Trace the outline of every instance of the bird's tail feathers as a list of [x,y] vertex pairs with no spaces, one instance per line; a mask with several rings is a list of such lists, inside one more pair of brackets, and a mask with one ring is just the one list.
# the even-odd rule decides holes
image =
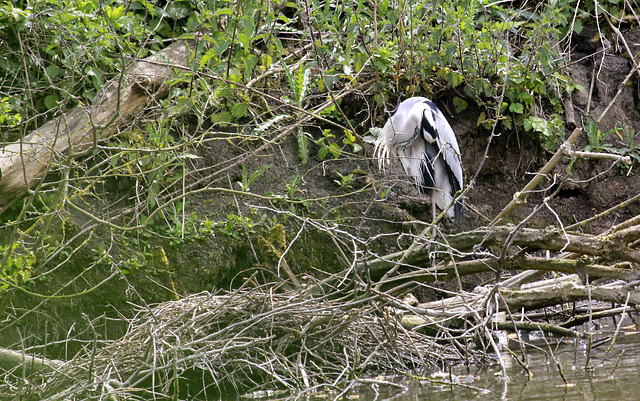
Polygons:
[[[443,190],[435,189],[434,198],[437,206],[442,210],[449,206],[454,200],[454,194],[447,190]],[[463,210],[463,206],[462,202],[459,198],[447,211],[447,215],[452,218],[457,222],[461,219]]]

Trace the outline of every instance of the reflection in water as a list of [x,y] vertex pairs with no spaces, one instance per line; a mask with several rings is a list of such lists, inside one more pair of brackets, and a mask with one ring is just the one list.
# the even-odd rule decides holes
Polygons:
[[[522,348],[511,335],[507,345],[520,359],[524,348],[526,355],[526,364],[532,376],[530,380],[527,373],[505,349],[503,356],[507,365],[508,380],[504,380],[498,365],[489,366],[455,367],[449,372],[435,372],[426,381],[405,377],[371,379],[360,387],[338,399],[345,400],[378,401],[386,400],[401,401],[431,400],[436,401],[498,400],[521,401],[545,400],[577,401],[603,401],[640,400],[640,336],[633,321],[626,319],[620,324],[618,320],[602,320],[597,322],[604,325],[597,328],[597,338],[593,340],[594,347],[587,356],[587,340],[563,339],[537,333],[521,333]],[[322,393],[288,398],[282,394],[246,396],[242,399],[324,401],[334,399],[339,393]],[[621,328],[612,347],[611,342],[617,326]],[[383,381],[393,381],[397,386],[383,385]],[[558,369],[564,373],[565,383]],[[372,384],[378,380],[380,385]]]
[[[379,396],[365,389],[360,393],[358,400],[391,400],[397,401],[416,400],[515,400],[519,401],[544,400],[582,401],[587,400],[609,401],[628,400],[640,400],[640,337],[633,322],[624,322],[612,348],[611,342],[617,323],[611,320],[603,327],[598,329],[598,337],[610,339],[592,349],[588,359],[586,340],[567,340],[534,334],[523,340],[526,344],[526,363],[532,375],[530,380],[526,371],[506,351],[504,358],[509,364],[507,368],[508,380],[503,380],[499,366],[463,368],[458,367],[449,372],[432,376],[430,380],[418,381],[402,380],[407,389],[402,395],[397,390],[379,391]],[[520,345],[511,340],[507,346],[521,359]],[[459,385],[454,386],[446,385],[450,380]],[[567,385],[563,380],[559,368],[563,372]]]

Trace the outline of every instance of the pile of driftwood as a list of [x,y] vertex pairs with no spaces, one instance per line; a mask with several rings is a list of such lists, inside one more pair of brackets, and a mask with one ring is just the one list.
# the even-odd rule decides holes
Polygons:
[[[444,359],[458,360],[464,355],[452,344],[435,342],[433,336],[403,329],[393,309],[382,307],[371,298],[343,300],[316,297],[300,292],[295,295],[277,294],[266,288],[242,290],[227,295],[198,294],[143,310],[132,320],[127,335],[93,353],[81,354],[66,363],[48,361],[44,369],[21,384],[21,394],[33,394],[34,398],[51,400],[84,399],[124,396],[145,398],[156,397],[204,398],[230,391],[234,393],[253,389],[318,390],[337,389],[352,378],[365,377],[367,373],[425,371]],[[5,396],[18,389],[10,387],[11,380],[0,386]]]

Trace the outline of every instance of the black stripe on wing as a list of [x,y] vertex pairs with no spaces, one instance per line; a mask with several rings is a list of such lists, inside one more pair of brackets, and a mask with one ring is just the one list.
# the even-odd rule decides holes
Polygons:
[[[433,102],[427,100],[424,102],[429,108],[429,110],[424,110],[422,115],[421,124],[421,128],[425,137],[425,161],[422,165],[423,182],[419,189],[426,194],[430,194],[435,187],[434,176],[434,165],[437,158],[441,159],[445,167],[451,190],[450,194],[453,198],[457,192],[461,190],[460,182],[457,179],[447,159],[443,156],[442,151],[438,145],[440,137],[438,131],[430,122],[425,113],[431,112],[432,116],[432,121],[439,121],[441,113],[438,108]],[[454,206],[455,221],[459,221],[462,215],[462,203],[458,200]],[[426,135],[432,136],[427,139]]]
[[[426,100],[424,103],[428,106],[429,110],[427,111],[431,113],[431,120],[435,122],[442,120],[442,114],[438,107],[430,100]],[[432,136],[434,140],[440,138],[440,135],[436,127],[432,125],[423,113],[423,120],[422,124],[430,135]]]
[[430,110],[424,110],[422,114],[421,125],[422,128],[425,133],[431,136],[431,138],[426,138],[424,139],[430,142],[439,138],[439,135],[437,130],[431,123],[424,113],[431,112],[432,116],[432,121],[437,121],[437,116],[438,108],[431,101],[426,101],[423,103],[427,104]]
[[425,148],[423,156],[424,160],[422,162],[420,166],[421,168],[422,182],[417,185],[419,191],[425,194],[430,195],[435,187],[434,174],[434,170],[435,158],[438,157],[439,151],[438,147],[433,143],[429,143],[425,141]]
[[[451,196],[454,197],[456,193],[462,189],[459,182],[456,178],[448,163],[444,162],[447,168],[447,173],[448,177],[451,187]],[[456,222],[458,222],[462,216],[462,202],[459,200],[454,203],[454,213]]]
[[423,102],[432,110],[423,109],[420,126],[420,130],[423,136],[425,147],[423,156],[425,160],[421,164],[421,170],[423,182],[418,185],[420,191],[425,194],[430,195],[435,187],[434,172],[435,158],[442,157],[438,143],[435,139],[438,138],[438,132],[426,116],[426,112],[432,112],[433,116],[433,108],[437,106],[428,100]]

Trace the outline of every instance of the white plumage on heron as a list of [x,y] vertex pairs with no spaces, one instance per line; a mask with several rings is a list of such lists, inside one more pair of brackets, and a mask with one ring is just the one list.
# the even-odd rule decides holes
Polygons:
[[[454,132],[443,114],[433,102],[423,97],[412,97],[402,102],[385,124],[376,142],[374,153],[382,170],[389,158],[398,158],[405,172],[420,191],[432,196],[434,217],[436,205],[443,210],[450,206],[456,193],[463,188],[463,175],[460,151]],[[447,214],[458,222],[462,215],[462,202],[458,200],[448,210]]]

